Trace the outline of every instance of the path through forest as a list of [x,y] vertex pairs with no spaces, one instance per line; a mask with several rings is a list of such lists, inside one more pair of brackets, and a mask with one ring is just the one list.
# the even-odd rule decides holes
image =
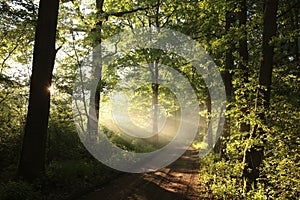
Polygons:
[[182,199],[191,200],[198,200],[199,198],[198,178],[199,162],[198,152],[190,147],[178,160],[169,166],[155,172],[140,174],[126,174],[114,180],[107,185],[94,191],[83,198],[85,200],[184,200]]

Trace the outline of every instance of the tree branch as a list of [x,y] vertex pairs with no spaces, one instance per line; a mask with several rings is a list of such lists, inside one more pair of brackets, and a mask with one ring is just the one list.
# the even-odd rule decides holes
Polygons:
[[119,12],[111,13],[106,13],[104,14],[105,18],[110,17],[108,16],[113,16],[120,17],[126,14],[129,14],[134,13],[139,11],[143,11],[157,6],[159,4],[155,4],[155,5],[148,7],[142,8],[138,8],[131,10]]
[[300,5],[300,2],[298,2],[296,3],[291,6],[285,11],[279,15],[278,16],[277,18],[280,18],[287,14],[292,10],[295,9],[299,9]]

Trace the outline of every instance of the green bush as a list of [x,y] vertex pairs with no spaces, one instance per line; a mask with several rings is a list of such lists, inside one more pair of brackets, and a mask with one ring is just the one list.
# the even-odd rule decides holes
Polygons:
[[28,184],[24,182],[19,181],[17,182],[11,181],[0,185],[0,199],[3,200],[39,200],[42,198],[41,193],[36,190],[33,186]]
[[[68,161],[55,161],[51,163],[47,169],[47,188],[63,194],[65,193],[69,194],[75,191],[81,190],[85,188],[93,187],[107,181],[113,177],[117,174],[117,172],[97,161],[89,160],[90,161],[84,160],[72,160]],[[49,190],[44,193],[51,193]]]

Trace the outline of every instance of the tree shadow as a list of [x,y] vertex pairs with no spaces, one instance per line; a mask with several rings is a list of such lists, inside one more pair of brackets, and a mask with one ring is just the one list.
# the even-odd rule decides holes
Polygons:
[[197,152],[193,149],[189,149],[179,159],[169,166],[158,171],[140,174],[134,174],[126,173],[102,188],[99,189],[88,195],[82,199],[89,200],[163,200],[176,200],[191,199],[189,200],[199,199],[199,193],[197,190],[199,163],[199,158]]

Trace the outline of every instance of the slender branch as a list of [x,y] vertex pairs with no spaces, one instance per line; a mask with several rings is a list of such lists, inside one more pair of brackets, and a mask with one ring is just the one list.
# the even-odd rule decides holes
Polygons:
[[155,4],[157,5],[154,5],[150,7],[141,8],[137,8],[132,10],[124,11],[112,13],[106,13],[104,14],[105,18],[109,18],[107,17],[112,16],[120,17],[124,15],[134,13],[140,11],[144,11],[157,6],[159,4]]
[[280,18],[284,16],[289,13],[290,13],[291,10],[295,9],[299,9],[300,5],[300,2],[298,2],[296,3],[291,6],[285,11],[279,15],[278,16],[277,18]]
[[[23,38],[24,37],[20,37],[16,42],[16,44],[11,51],[8,52],[8,54],[3,60],[1,64],[2,69],[3,68],[5,64],[5,62],[9,59],[16,49],[20,46],[20,42]],[[27,45],[31,42],[30,39],[26,45]],[[25,26],[22,31],[23,32],[25,28]]]
[[[80,77],[81,87],[81,91],[83,96],[84,110],[87,117],[88,115],[87,107],[86,103],[85,94],[83,88],[83,80],[82,67],[81,69],[82,64],[79,58],[79,56],[76,49],[75,43],[75,39],[74,32],[71,32],[72,36],[72,45],[75,55],[77,64],[79,68]],[[81,120],[82,120],[81,114],[80,116]]]
[[165,27],[165,26],[169,21],[171,16],[173,16],[173,14],[174,14],[176,9],[175,9],[170,13],[172,14],[169,14],[166,18],[166,20],[161,27]]
[[19,47],[19,43],[17,41],[17,43],[13,49],[9,52],[8,53],[8,54],[3,60],[1,64],[1,67],[4,68],[5,63],[10,57],[17,48]]

